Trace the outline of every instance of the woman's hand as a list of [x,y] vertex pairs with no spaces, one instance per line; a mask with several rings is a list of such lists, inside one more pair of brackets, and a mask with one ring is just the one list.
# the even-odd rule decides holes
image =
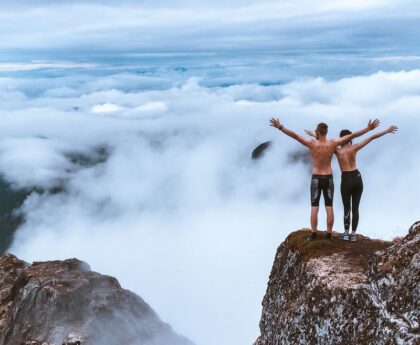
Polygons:
[[312,137],[316,138],[316,134],[312,131],[308,130],[304,130],[306,134]]
[[398,127],[393,125],[391,126],[387,129],[387,133],[390,133],[394,134],[398,131]]

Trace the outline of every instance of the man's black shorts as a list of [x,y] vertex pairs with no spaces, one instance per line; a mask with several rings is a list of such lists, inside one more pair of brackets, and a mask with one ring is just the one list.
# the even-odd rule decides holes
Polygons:
[[319,206],[319,202],[322,190],[324,196],[325,206],[333,206],[333,201],[334,189],[333,176],[331,175],[312,175],[311,186],[311,206]]

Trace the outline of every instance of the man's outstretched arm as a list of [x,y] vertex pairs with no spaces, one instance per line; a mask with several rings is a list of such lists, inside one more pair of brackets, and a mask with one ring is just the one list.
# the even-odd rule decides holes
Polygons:
[[309,146],[311,142],[312,141],[308,139],[301,136],[294,132],[289,129],[285,128],[280,122],[278,119],[272,118],[270,121],[270,126],[272,126],[278,129],[290,137],[296,140],[305,146]]
[[365,139],[359,143],[356,144],[352,146],[355,151],[357,151],[361,149],[369,143],[375,139],[376,139],[388,133],[390,133],[395,134],[398,129],[398,127],[396,126],[391,126],[386,130],[382,131],[375,134],[370,137]]
[[367,127],[363,129],[353,133],[334,140],[338,147],[338,145],[342,145],[349,141],[362,135],[378,127],[380,123],[381,122],[377,119],[373,120],[369,120]]

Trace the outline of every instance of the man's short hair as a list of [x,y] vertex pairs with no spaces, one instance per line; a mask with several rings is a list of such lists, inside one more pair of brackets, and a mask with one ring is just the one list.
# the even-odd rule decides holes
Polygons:
[[319,123],[317,126],[317,130],[321,136],[322,135],[325,136],[327,134],[328,130],[328,125],[324,123]]

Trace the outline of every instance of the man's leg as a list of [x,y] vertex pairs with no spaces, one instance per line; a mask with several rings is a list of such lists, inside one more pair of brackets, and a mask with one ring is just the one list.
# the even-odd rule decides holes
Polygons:
[[310,192],[311,196],[311,220],[310,218],[311,224],[311,238],[309,239],[313,240],[316,239],[318,220],[319,202],[321,193],[320,188],[319,182],[318,178],[317,178],[313,176],[311,182]]
[[312,206],[311,209],[311,230],[312,234],[315,234],[317,231],[318,220],[318,216],[319,206]]
[[331,176],[332,177],[328,178],[326,189],[325,187],[323,191],[324,197],[327,216],[327,239],[332,240],[332,231],[334,222],[333,203],[334,188],[333,177]]
[[334,222],[334,216],[333,207],[331,206],[326,206],[327,220],[327,233],[330,233],[331,235],[332,231]]

